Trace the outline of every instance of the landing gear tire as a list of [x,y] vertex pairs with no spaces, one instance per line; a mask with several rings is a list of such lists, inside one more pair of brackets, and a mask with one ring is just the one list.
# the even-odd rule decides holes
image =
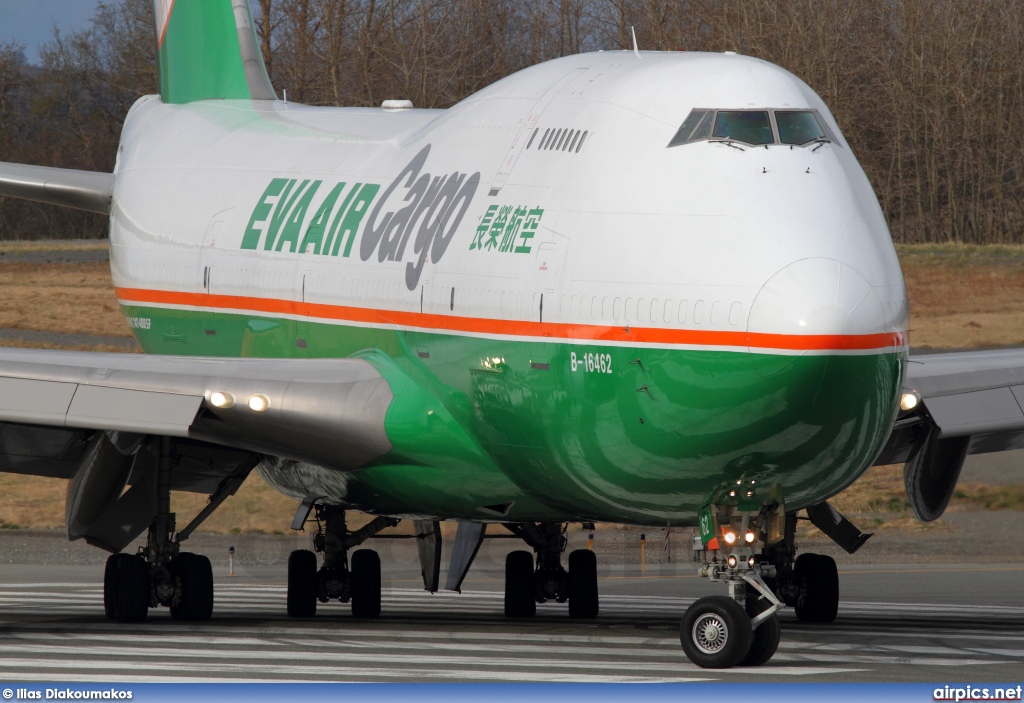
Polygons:
[[834,559],[828,556],[808,553],[797,556],[794,569],[801,588],[795,608],[796,616],[804,622],[829,623],[836,619],[838,609],[839,591],[838,573]]
[[184,621],[205,621],[211,619],[214,599],[214,586],[211,562],[206,556],[184,552],[179,554],[173,567],[179,592],[170,606],[170,614],[173,619]]
[[[759,666],[769,661],[777,650],[781,637],[781,628],[777,614],[773,614],[753,630],[750,648],[738,665],[743,666]],[[753,618],[771,607],[771,603],[761,597],[756,593],[748,593],[746,597],[746,610],[749,618]]]
[[318,590],[317,559],[314,552],[307,550],[295,550],[289,555],[288,564],[287,591],[287,613],[290,618],[306,618],[313,617],[316,613]]
[[581,549],[572,551],[568,557],[569,573],[569,614],[571,618],[593,618],[597,616],[599,608],[596,555],[593,551]]
[[105,615],[109,619],[116,620],[116,605],[117,571],[120,560],[124,558],[130,558],[129,555],[118,553],[109,556],[106,562],[104,574],[104,594],[103,598]]
[[351,606],[353,616],[357,618],[374,618],[379,616],[381,611],[381,564],[379,555],[376,551],[368,549],[356,550],[352,555],[350,576],[351,582]]
[[129,555],[121,555],[121,559],[116,560],[111,581],[113,587],[110,600],[115,620],[119,622],[140,622],[146,619],[150,600],[149,565],[143,558]]
[[716,669],[730,668],[740,663],[747,654],[751,646],[752,632],[749,615],[735,600],[722,596],[708,596],[700,599],[691,605],[683,616],[680,627],[680,637],[683,651],[693,663],[703,668]]
[[505,575],[504,610],[506,617],[513,618],[526,618],[536,616],[536,585],[533,554],[520,550],[509,553],[506,558]]

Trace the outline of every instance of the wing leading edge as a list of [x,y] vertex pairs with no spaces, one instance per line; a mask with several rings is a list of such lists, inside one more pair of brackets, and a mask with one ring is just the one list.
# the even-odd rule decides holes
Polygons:
[[[389,384],[370,363],[357,359],[292,360],[238,359],[5,349],[0,351],[0,422],[65,430],[76,429],[186,438],[347,471],[357,469],[391,450],[383,420],[393,398]],[[267,408],[254,411],[247,400],[258,395]],[[210,400],[217,392],[220,408]]]
[[90,211],[102,214],[109,214],[115,178],[114,174],[0,162],[0,196],[7,196]]

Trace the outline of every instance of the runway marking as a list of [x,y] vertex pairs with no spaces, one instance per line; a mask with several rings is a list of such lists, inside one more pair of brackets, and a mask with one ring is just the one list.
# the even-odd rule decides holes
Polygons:
[[[798,622],[787,612],[783,617],[784,638],[777,656],[765,667],[719,671],[700,670],[686,659],[678,644],[678,620],[692,598],[602,595],[600,617],[588,622],[569,620],[562,604],[541,604],[535,620],[513,623],[503,617],[501,593],[493,591],[429,594],[417,589],[387,589],[383,595],[383,617],[373,622],[352,620],[347,604],[320,605],[317,617],[306,620],[286,619],[284,586],[260,584],[218,584],[212,623],[183,623],[171,620],[166,609],[157,609],[146,623],[126,625],[106,621],[102,612],[102,589],[95,584],[0,584],[0,676],[24,681],[103,681],[112,678],[136,681],[386,681],[520,681],[633,682],[803,678],[809,676],[833,678],[891,667],[918,666],[946,677],[958,667],[1009,666],[1012,672],[1024,665],[1023,637],[1004,632],[960,634],[985,617],[1005,628],[1024,627],[1024,607],[842,602],[840,625],[824,629]],[[875,618],[901,619],[898,633],[875,622]],[[923,619],[937,615],[945,620],[937,627]]]

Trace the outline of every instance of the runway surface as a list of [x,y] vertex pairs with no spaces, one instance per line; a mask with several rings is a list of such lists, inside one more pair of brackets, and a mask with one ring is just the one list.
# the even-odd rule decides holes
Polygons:
[[[781,649],[766,667],[711,672],[692,666],[679,649],[678,620],[692,598],[639,592],[693,590],[700,581],[679,576],[656,579],[603,579],[600,616],[591,622],[570,621],[564,605],[542,604],[533,620],[510,622],[502,616],[502,596],[491,583],[461,594],[432,594],[406,587],[385,590],[382,617],[375,621],[353,621],[345,604],[321,605],[315,618],[298,622],[286,618],[284,584],[218,580],[213,621],[187,624],[171,621],[166,609],[154,610],[145,624],[121,625],[104,619],[99,583],[11,582],[0,583],[0,680],[17,681],[537,681],[624,682],[718,680],[729,681],[996,681],[1016,684],[1024,680],[1024,606],[960,603],[961,589],[942,594],[923,589],[927,602],[914,602],[912,589],[879,589],[872,600],[843,600],[836,623],[817,627],[798,622],[790,610],[783,611]],[[987,570],[980,567],[963,575],[970,581],[999,581],[998,590],[1022,582],[1021,567]],[[941,571],[910,570],[890,582],[943,581]],[[878,581],[867,568],[849,576],[853,594],[859,593],[858,580]]]

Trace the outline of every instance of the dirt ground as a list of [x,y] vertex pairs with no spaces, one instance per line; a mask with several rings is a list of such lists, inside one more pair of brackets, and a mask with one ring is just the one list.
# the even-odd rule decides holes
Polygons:
[[[122,351],[131,334],[119,311],[105,256],[105,242],[0,242],[0,346]],[[964,349],[1024,345],[1024,247],[928,246],[898,247],[911,303],[911,345],[916,350]],[[833,503],[862,526],[893,537],[875,537],[875,544],[928,536],[940,542],[961,530],[964,515],[981,512],[1005,514],[994,519],[1024,527],[1024,452],[969,458],[947,517],[929,525],[921,525],[911,516],[903,488],[901,467],[875,467],[849,489],[834,498]],[[65,481],[0,473],[0,529],[60,528],[63,524]],[[220,533],[272,533],[287,530],[297,503],[274,492],[254,474],[204,525],[203,530]],[[174,497],[175,510],[189,516],[201,509],[206,497],[180,493]],[[803,538],[817,541],[820,537],[813,528],[802,531]]]

